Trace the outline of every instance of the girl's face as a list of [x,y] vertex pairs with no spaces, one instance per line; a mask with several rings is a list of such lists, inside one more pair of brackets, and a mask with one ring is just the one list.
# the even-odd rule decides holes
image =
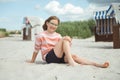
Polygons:
[[58,20],[51,20],[51,21],[46,23],[47,25],[47,31],[51,33],[55,32],[58,26]]

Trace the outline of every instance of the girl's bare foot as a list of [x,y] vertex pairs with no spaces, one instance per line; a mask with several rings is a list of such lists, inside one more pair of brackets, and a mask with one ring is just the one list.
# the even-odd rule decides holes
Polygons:
[[109,62],[105,62],[102,67],[103,68],[107,68],[109,66]]
[[75,62],[72,66],[75,66],[79,65],[79,64]]
[[67,65],[71,66],[75,66],[80,65],[78,63],[75,62]]
[[95,64],[96,67],[107,68],[109,66],[109,62],[105,62],[104,64]]

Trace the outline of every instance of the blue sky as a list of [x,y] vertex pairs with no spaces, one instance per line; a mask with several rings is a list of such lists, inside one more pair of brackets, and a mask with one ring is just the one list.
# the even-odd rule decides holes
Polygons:
[[26,16],[36,16],[43,20],[44,20],[50,16],[53,15],[55,15],[59,17],[61,21],[67,21],[82,20],[86,20],[90,18],[93,18],[93,13],[95,10],[99,10],[101,7],[107,9],[109,5],[113,2],[120,2],[120,0],[0,0],[0,28],[6,28],[8,30],[20,30],[22,25],[23,25],[23,18]]

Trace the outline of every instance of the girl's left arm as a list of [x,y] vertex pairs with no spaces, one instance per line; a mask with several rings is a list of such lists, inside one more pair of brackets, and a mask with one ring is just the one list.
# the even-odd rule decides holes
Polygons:
[[69,36],[68,36],[64,36],[63,39],[69,41],[71,44],[72,40]]

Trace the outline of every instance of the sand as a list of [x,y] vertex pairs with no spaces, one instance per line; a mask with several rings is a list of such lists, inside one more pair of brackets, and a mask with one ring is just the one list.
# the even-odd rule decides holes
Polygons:
[[86,39],[73,39],[71,48],[71,52],[87,59],[95,61],[99,63],[103,63],[104,61],[108,61],[110,62],[110,66],[107,68],[100,68],[92,66],[86,65],[82,65],[71,67],[73,66],[69,66],[66,64],[56,64],[54,63],[50,64],[46,64],[46,62],[42,61],[40,52],[38,55],[36,62],[32,64],[28,63],[25,61],[31,59],[32,53],[33,51],[34,41],[23,41],[21,36],[19,35],[12,35],[12,36],[4,38],[0,38],[0,80],[120,80],[120,49],[113,49],[113,42],[95,42],[93,37]]

